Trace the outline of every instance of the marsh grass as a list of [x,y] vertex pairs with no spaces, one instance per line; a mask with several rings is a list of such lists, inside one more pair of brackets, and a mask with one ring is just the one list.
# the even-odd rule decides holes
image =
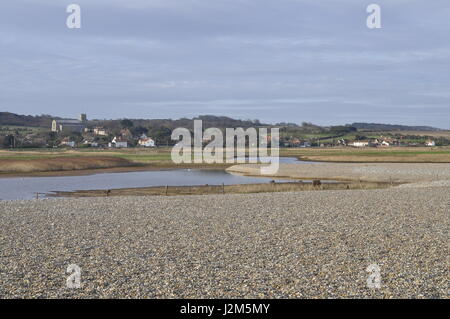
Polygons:
[[114,157],[58,157],[54,158],[34,159],[31,160],[25,159],[16,160],[18,159],[0,159],[0,173],[25,173],[40,172],[63,171],[83,170],[103,168],[122,167],[135,165],[130,161],[122,158]]
[[255,184],[223,185],[182,186],[163,186],[139,188],[131,188],[104,190],[81,190],[70,192],[57,192],[47,195],[51,197],[102,197],[125,196],[166,196],[189,195],[233,194],[265,193],[280,192],[315,191],[326,190],[344,190],[367,189],[377,189],[390,187],[398,184],[375,182],[347,182],[323,183],[319,186],[313,186],[313,182],[291,182]]

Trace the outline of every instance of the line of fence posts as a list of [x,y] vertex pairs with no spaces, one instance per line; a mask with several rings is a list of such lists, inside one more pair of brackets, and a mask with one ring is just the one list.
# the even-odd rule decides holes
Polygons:
[[[165,196],[169,196],[168,195],[169,186],[167,185],[165,186],[165,190],[164,192]],[[222,183],[221,188],[222,195],[223,194],[225,194],[225,183]],[[207,188],[210,186],[207,184],[205,185],[203,185]]]
[[[312,189],[317,188],[315,187],[320,187],[320,189],[323,189],[323,186],[321,180],[313,180],[312,183]],[[276,189],[277,183],[275,180],[271,180],[270,183],[273,187],[273,189]],[[169,187],[167,184],[164,189],[164,192],[165,196],[168,196]],[[225,188],[225,183],[222,183],[221,188],[221,193],[224,194],[226,193]],[[46,193],[35,192],[35,198],[39,200],[39,195],[45,195]],[[105,194],[108,198],[111,194],[111,190],[105,190]],[[362,181],[360,177],[359,179],[359,183],[360,189],[363,189]],[[391,187],[394,183],[392,177],[390,177],[390,181]],[[207,189],[210,185],[206,184],[205,186]],[[299,184],[303,184],[303,181],[299,181]],[[347,189],[350,189],[349,185],[347,185]],[[210,189],[214,189],[212,188],[210,187]]]

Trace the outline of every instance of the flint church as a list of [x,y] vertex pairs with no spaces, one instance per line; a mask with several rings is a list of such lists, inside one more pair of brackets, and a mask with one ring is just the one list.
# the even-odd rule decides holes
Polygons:
[[87,118],[86,114],[80,114],[80,115],[79,119],[57,119],[53,120],[51,130],[54,132],[70,131],[71,132],[82,132],[86,126]]

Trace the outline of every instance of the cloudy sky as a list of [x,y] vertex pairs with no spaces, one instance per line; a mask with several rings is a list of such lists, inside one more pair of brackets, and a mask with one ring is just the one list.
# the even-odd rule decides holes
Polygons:
[[[319,0],[18,0],[3,0],[0,9],[0,110],[24,114],[49,114],[71,118],[84,111],[91,118],[171,118],[190,117],[202,114],[224,115],[245,119],[258,119],[272,123],[283,121],[300,123],[307,120],[322,125],[350,123],[355,121],[426,125],[450,129],[450,6],[448,0]],[[82,28],[77,31],[66,27],[66,7],[72,3],[80,4],[82,11]],[[366,27],[366,8],[372,2],[382,7],[382,29],[371,30]]]

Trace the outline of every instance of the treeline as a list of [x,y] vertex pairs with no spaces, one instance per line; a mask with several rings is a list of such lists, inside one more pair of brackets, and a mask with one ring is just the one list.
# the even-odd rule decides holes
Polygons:
[[170,145],[174,143],[171,136],[173,130],[180,127],[193,130],[194,120],[202,120],[202,125],[203,129],[214,127],[221,129],[240,127],[244,128],[253,127],[271,126],[270,125],[262,123],[258,120],[240,120],[234,119],[224,116],[202,115],[192,119],[184,118],[174,120],[170,119],[132,119],[110,120],[93,120],[88,122],[89,126],[100,126],[105,128],[112,136],[119,133],[123,129],[128,129],[135,137],[144,134],[152,137],[161,145]]
[[89,121],[93,124],[107,128],[111,130],[122,128],[125,126],[134,127],[164,127],[172,130],[179,127],[193,129],[193,120],[197,119],[202,120],[203,128],[215,127],[220,128],[224,128],[241,127],[246,128],[250,127],[271,126],[268,124],[264,124],[257,120],[238,120],[223,116],[203,115],[191,119],[183,118],[174,120],[172,119],[132,119],[110,120],[97,120]]
[[[241,128],[256,127],[279,127],[282,135],[293,136],[299,136],[303,134],[326,134],[332,136],[338,136],[359,131],[434,131],[439,129],[427,126],[414,126],[368,123],[357,123],[342,125],[324,127],[308,122],[304,122],[300,125],[293,123],[277,123],[273,125],[262,123],[258,120],[244,120],[234,119],[224,116],[202,115],[192,119],[187,118],[175,119],[130,119],[108,120],[91,120],[86,123],[90,127],[101,126],[107,129],[111,134],[115,134],[124,128],[128,128],[135,135],[139,135],[144,133],[156,138],[160,141],[169,142],[171,133],[175,128],[182,127],[193,130],[193,120],[198,119],[202,120],[204,129],[211,127],[216,127],[220,129],[243,127]],[[0,126],[13,126],[36,127],[50,128],[52,120],[60,118],[45,114],[36,116],[26,115],[20,115],[8,112],[0,112]]]
[[427,126],[416,126],[396,125],[388,124],[366,123],[354,123],[350,125],[360,130],[375,131],[439,131],[439,129],[433,127]]
[[20,115],[8,112],[0,112],[0,125],[20,126],[37,127],[50,127],[53,119],[56,119],[50,115],[45,114],[36,116],[28,115]]

